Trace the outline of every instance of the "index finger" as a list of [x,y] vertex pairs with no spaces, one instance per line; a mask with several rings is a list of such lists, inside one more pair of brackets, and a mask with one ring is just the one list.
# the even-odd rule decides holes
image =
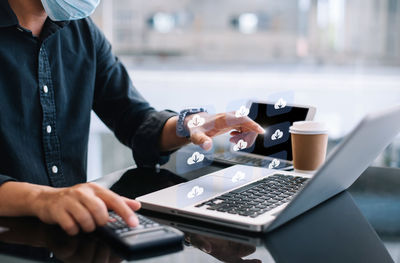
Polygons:
[[103,189],[103,191],[101,191],[97,192],[98,197],[99,197],[103,200],[107,207],[111,209],[116,213],[122,217],[122,218],[129,226],[134,227],[138,225],[139,221],[137,217],[134,213],[130,206],[126,203],[124,199],[120,196],[107,189]]
[[264,134],[265,132],[265,130],[257,123],[248,117],[246,117],[243,122],[242,122],[238,125],[235,126],[235,129],[237,129],[249,131],[253,131],[259,134]]

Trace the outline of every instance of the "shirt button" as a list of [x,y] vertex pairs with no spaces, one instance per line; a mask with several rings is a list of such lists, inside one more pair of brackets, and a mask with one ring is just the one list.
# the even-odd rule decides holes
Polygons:
[[57,166],[53,166],[52,169],[52,171],[55,175],[58,171],[58,167]]
[[48,93],[48,86],[46,85],[44,85],[43,88],[44,93]]
[[47,133],[50,134],[52,130],[51,126],[49,124],[46,128]]

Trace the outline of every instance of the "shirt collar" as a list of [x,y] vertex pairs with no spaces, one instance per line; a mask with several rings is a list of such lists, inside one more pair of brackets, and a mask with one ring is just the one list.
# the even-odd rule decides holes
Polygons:
[[58,22],[52,21],[48,16],[43,27],[43,29],[41,33],[39,38],[43,40],[47,38],[62,28],[66,25],[69,24],[69,21],[56,21]]

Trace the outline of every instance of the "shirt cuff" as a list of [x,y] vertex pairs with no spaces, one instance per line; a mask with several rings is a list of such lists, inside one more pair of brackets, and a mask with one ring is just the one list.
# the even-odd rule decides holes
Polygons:
[[153,167],[158,164],[163,164],[168,162],[171,152],[160,152],[160,137],[165,124],[169,118],[177,115],[177,113],[172,111],[167,110],[165,111],[157,112],[155,111],[148,114],[136,132],[133,138],[132,144],[132,148],[133,156],[138,167]]
[[8,176],[0,174],[0,186],[4,184],[5,182],[12,181],[17,181],[15,178]]

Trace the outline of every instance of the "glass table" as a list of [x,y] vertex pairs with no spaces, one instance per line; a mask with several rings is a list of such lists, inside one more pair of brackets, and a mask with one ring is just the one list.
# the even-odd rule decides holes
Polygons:
[[[44,224],[33,218],[0,218],[0,262],[29,262],[34,261],[57,262],[119,262],[132,260],[138,262],[306,262],[400,262],[400,190],[400,169],[370,167],[349,190],[336,196],[271,232],[262,234],[250,233],[167,215],[146,211],[140,212],[156,221],[175,227],[185,233],[185,245],[178,251],[160,251],[143,255],[126,255],[115,249],[107,240],[103,240],[96,234],[82,234],[72,237],[65,234],[59,227]],[[172,162],[158,169],[133,168],[117,172],[104,177],[97,182],[124,196],[132,198],[188,180],[222,168],[217,165],[211,165],[183,176],[177,175]]]

